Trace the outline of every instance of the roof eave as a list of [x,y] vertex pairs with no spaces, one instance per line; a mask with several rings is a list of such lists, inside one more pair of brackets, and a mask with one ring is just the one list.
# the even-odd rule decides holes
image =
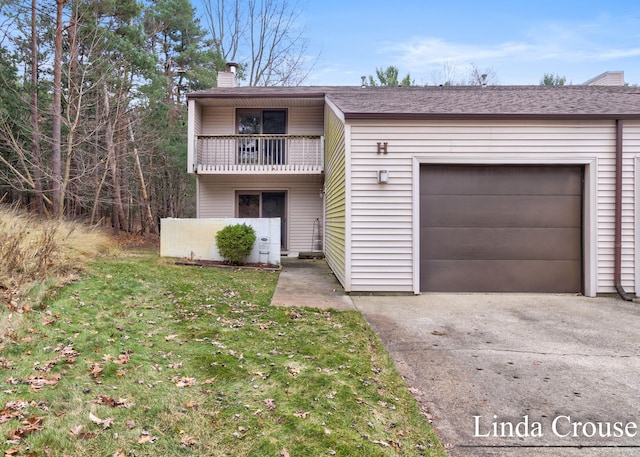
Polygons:
[[529,120],[614,120],[618,119],[633,120],[640,120],[640,114],[634,113],[546,113],[366,113],[348,112],[343,114],[346,120],[467,120],[471,119],[500,120],[512,120],[516,119]]
[[293,98],[301,99],[318,98],[322,99],[326,96],[324,92],[316,92],[294,93],[289,92],[257,93],[253,94],[241,93],[233,93],[229,92],[221,93],[203,93],[195,92],[186,95],[187,99],[269,99],[273,98],[288,99],[295,99]]

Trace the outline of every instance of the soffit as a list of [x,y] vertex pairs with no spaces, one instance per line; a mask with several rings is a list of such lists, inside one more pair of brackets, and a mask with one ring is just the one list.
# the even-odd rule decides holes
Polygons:
[[294,107],[322,107],[324,104],[324,98],[288,98],[198,98],[197,103],[202,106],[219,107],[250,108],[271,108]]

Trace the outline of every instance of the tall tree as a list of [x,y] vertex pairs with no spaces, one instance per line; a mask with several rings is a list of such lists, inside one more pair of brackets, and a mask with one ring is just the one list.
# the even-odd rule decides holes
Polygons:
[[233,61],[240,64],[240,76],[246,80],[249,86],[296,86],[301,84],[308,76],[315,62],[307,56],[309,40],[300,24],[300,5],[298,1],[280,0],[249,0],[243,1],[203,0],[205,15],[216,53],[222,56],[227,61]]
[[561,86],[565,85],[566,81],[566,76],[560,76],[557,74],[549,73],[545,73],[540,81],[540,85],[549,86]]
[[377,80],[371,74],[369,77],[369,84],[372,86],[409,86],[414,85],[414,81],[411,78],[410,74],[406,75],[400,83],[398,79],[399,71],[397,67],[393,66],[389,66],[385,68],[376,68],[376,74]]
[[39,76],[38,39],[37,26],[38,22],[37,13],[37,0],[31,0],[31,34],[30,38],[31,50],[31,69],[30,106],[32,137],[32,154],[34,165],[35,210],[41,214],[45,212],[42,183],[42,165],[40,145],[40,123],[39,119],[38,84]]
[[151,0],[144,4],[137,0],[0,0],[2,7],[0,41],[0,199],[41,208],[56,216],[88,217],[93,221],[110,222],[116,230],[154,231],[159,217],[182,215],[193,206],[194,178],[184,172],[186,160],[186,111],[184,92],[213,86],[217,72],[225,63],[198,23],[189,0]]
[[56,4],[55,38],[54,39],[55,49],[53,75],[52,133],[51,143],[52,157],[52,191],[53,213],[55,217],[62,217],[64,209],[64,201],[61,191],[62,172],[61,169],[61,150],[62,144],[61,133],[62,111],[62,74],[63,30],[63,10],[67,0],[55,0]]

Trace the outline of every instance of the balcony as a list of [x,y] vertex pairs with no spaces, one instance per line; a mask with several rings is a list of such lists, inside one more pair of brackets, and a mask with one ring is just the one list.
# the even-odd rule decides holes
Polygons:
[[324,172],[324,137],[320,135],[197,135],[195,144],[196,160],[194,167],[194,172],[205,174],[235,174],[280,173],[316,174]]

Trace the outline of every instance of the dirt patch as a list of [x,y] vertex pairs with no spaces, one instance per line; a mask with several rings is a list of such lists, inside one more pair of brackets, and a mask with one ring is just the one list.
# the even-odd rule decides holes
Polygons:
[[124,249],[133,248],[160,248],[160,236],[157,234],[148,234],[132,233],[120,231],[118,234],[114,235],[119,245]]

